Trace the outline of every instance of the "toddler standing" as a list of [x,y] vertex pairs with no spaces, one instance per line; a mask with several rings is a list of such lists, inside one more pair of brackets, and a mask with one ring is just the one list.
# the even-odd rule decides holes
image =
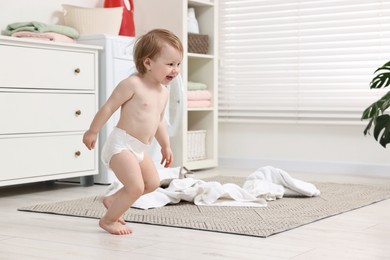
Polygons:
[[102,159],[105,165],[112,169],[118,179],[124,186],[114,194],[104,198],[103,202],[108,211],[99,221],[100,227],[110,233],[120,235],[130,234],[133,232],[125,225],[122,216],[141,195],[154,191],[160,184],[159,176],[153,161],[146,151],[154,136],[161,147],[162,158],[161,162],[166,168],[172,163],[173,157],[168,135],[164,119],[164,111],[167,104],[169,94],[166,87],[180,72],[179,66],[183,57],[183,49],[180,39],[168,30],[162,29],[155,29],[142,36],[136,41],[134,49],[134,59],[138,73],[123,80],[118,84],[104,105],[99,109],[92,122],[90,127],[83,136],[83,142],[89,150],[94,148],[99,131],[117,109],[121,109],[119,122],[106,141],[101,152]]

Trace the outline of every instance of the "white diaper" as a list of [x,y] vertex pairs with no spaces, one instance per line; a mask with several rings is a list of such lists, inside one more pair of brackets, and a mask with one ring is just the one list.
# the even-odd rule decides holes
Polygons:
[[102,161],[107,168],[111,168],[109,166],[112,156],[121,152],[124,150],[129,150],[135,155],[139,162],[143,161],[144,155],[144,151],[150,146],[142,142],[130,135],[125,131],[117,127],[115,127],[107,139],[102,149],[101,156]]

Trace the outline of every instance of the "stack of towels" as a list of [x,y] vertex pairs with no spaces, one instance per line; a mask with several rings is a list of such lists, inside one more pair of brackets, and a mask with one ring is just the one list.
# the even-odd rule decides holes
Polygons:
[[33,21],[31,22],[18,22],[10,24],[7,27],[2,33],[4,35],[22,38],[38,39],[42,40],[53,41],[65,42],[70,43],[76,43],[75,39],[79,38],[79,32],[76,30],[74,28],[62,25],[50,25],[45,23]]
[[211,100],[212,96],[211,92],[207,89],[207,85],[203,83],[197,82],[188,81],[187,102],[188,109],[189,108],[201,108],[210,107],[211,105]]

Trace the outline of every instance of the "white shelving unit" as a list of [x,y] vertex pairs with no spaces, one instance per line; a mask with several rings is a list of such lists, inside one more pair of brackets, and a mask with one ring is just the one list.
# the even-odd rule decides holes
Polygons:
[[[155,28],[165,28],[170,30],[180,37],[185,50],[182,65],[181,72],[184,83],[184,97],[187,98],[187,82],[189,81],[205,83],[212,94],[211,106],[206,108],[192,108],[188,109],[186,100],[184,100],[183,123],[178,135],[171,139],[171,143],[174,154],[174,166],[184,166],[193,170],[216,167],[218,163],[218,104],[217,54],[218,54],[217,43],[218,35],[217,16],[218,0],[190,0],[186,1],[180,0],[143,0],[135,2],[135,16],[136,34],[139,35]],[[187,49],[188,43],[187,20],[188,8],[194,8],[201,34],[207,34],[209,37],[209,49],[207,54],[188,53]],[[187,132],[194,130],[206,130],[205,159],[192,161],[188,159],[188,143]]]

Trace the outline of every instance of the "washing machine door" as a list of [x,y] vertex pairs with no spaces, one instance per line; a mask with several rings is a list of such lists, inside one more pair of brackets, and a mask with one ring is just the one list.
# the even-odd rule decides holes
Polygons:
[[170,94],[167,106],[165,112],[165,119],[167,126],[169,136],[171,137],[175,136],[178,132],[182,122],[183,114],[183,82],[180,74],[174,78],[170,85],[167,86]]

